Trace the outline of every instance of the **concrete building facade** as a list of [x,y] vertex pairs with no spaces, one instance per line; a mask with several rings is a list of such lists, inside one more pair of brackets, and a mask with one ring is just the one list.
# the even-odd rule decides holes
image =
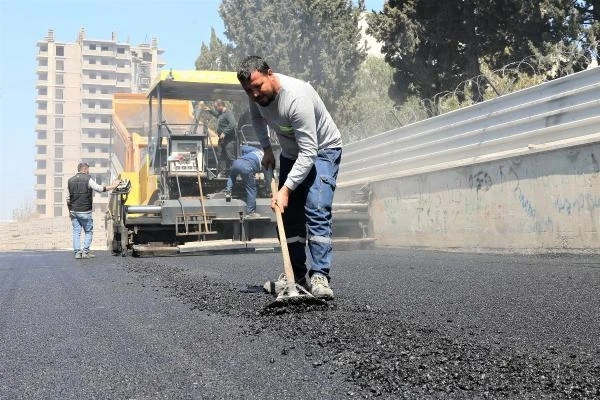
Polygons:
[[[37,55],[35,169],[35,206],[38,216],[55,217],[66,215],[67,211],[65,200],[68,193],[67,181],[75,173],[78,162],[83,161],[89,163],[91,176],[100,184],[109,184],[113,178],[110,168],[112,99],[114,93],[143,93],[150,87],[152,79],[165,64],[161,57],[163,50],[159,49],[157,39],[153,38],[151,43],[133,46],[128,43],[118,41],[114,32],[110,40],[86,39],[85,30],[81,29],[75,42],[62,42],[55,40],[54,31],[50,30],[45,38],[37,42]],[[108,200],[107,193],[97,194],[94,200],[95,211],[105,210]]]

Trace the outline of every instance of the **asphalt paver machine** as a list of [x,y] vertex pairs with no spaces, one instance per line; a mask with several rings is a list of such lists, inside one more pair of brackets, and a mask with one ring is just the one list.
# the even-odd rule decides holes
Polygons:
[[[217,136],[211,128],[211,117],[198,111],[196,105],[200,102],[210,106],[215,99],[225,100],[234,114],[242,115],[247,109],[247,97],[233,72],[213,71],[162,71],[148,92],[148,122],[147,145],[141,156],[144,160],[137,171],[123,171],[120,175],[122,182],[111,195],[107,217],[108,244],[113,253],[124,255],[167,255],[204,252],[239,252],[272,249],[277,246],[275,218],[270,208],[270,189],[262,174],[257,174],[257,212],[260,217],[246,218],[245,191],[242,184],[235,185],[232,199],[226,198],[224,192],[227,176],[220,173]],[[168,106],[174,101],[178,102],[179,108]],[[248,131],[247,126],[238,131]],[[144,190],[148,195],[139,195]]]

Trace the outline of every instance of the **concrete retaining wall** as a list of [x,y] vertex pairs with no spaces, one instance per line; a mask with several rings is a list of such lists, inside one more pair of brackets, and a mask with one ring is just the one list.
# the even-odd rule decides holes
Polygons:
[[378,246],[419,247],[475,251],[562,252],[600,252],[600,143],[587,145],[439,171],[370,183],[371,197],[371,235],[377,239]]

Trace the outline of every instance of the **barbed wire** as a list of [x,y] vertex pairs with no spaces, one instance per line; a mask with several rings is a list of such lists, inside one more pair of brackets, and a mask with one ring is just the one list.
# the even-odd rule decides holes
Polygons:
[[469,106],[481,101],[488,100],[548,81],[574,72],[573,64],[580,63],[588,68],[597,67],[598,52],[596,47],[591,45],[581,46],[558,45],[547,55],[533,55],[516,62],[512,62],[498,69],[493,70],[487,69],[484,64],[482,73],[472,78],[460,82],[453,91],[443,91],[430,98],[410,101],[398,107],[386,110],[353,125],[348,126],[342,133],[344,143],[348,144],[357,141],[431,117]]

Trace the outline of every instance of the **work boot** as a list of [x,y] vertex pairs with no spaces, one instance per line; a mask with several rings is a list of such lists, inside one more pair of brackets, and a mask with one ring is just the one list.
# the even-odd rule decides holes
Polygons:
[[247,219],[254,219],[261,218],[262,216],[262,215],[256,212],[251,212],[253,213],[246,214],[244,218]]
[[[263,289],[268,293],[275,295],[279,294],[284,290],[287,285],[287,281],[286,277],[283,272],[276,281],[268,281],[264,284]],[[302,286],[306,291],[310,292],[310,286],[306,279],[304,278],[299,281],[296,281],[296,283]]]
[[83,252],[81,258],[86,259],[95,258],[95,255],[94,255],[89,252]]
[[312,288],[311,293],[316,297],[322,299],[329,300],[333,300],[334,297],[333,292],[329,285],[328,279],[326,276],[319,274],[313,274],[311,278],[311,284]]
[[76,251],[78,252],[75,252],[75,259],[81,259],[82,257],[82,253],[80,251]]

